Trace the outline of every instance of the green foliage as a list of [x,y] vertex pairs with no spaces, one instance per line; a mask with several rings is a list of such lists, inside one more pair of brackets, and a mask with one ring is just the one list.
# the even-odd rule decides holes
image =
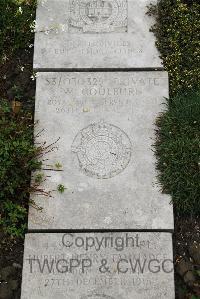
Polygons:
[[66,188],[65,187],[64,185],[60,184],[59,184],[57,188],[57,191],[62,194],[63,193],[64,193]]
[[21,100],[23,97],[23,93],[22,89],[15,85],[14,85],[11,90],[12,90],[12,92],[14,96],[15,100]]
[[4,230],[14,236],[21,236],[25,228],[26,211],[28,207],[28,203],[29,193],[31,192],[30,183],[31,172],[36,170],[41,169],[41,162],[38,161],[37,156],[41,153],[42,149],[40,148],[36,148],[33,144],[33,127],[31,115],[28,112],[24,111],[16,115],[12,113],[6,101],[0,100],[0,180],[0,208],[1,212],[0,217],[0,223]]
[[156,153],[158,157],[158,161],[157,165],[159,172],[159,180],[163,187],[163,191],[171,194],[175,209],[178,213],[186,215],[191,214],[200,215],[200,92],[198,91],[178,95],[168,101],[167,110],[157,121],[158,130],[156,146]]
[[24,223],[27,215],[27,209],[18,204],[14,203],[9,200],[7,200],[2,203],[1,207],[3,211],[4,216],[0,219],[0,225],[4,226],[4,231],[10,235],[16,237],[23,237],[24,233],[24,231],[26,228],[26,224]]
[[168,70],[170,82],[170,92],[172,96],[181,91],[198,89],[200,82],[200,4],[199,0],[160,0],[157,6],[151,6],[149,12],[156,17],[156,24],[152,29],[157,38],[157,46],[161,54],[165,69]]
[[0,63],[7,60],[9,56],[16,52],[17,50],[24,49],[28,48],[33,42],[33,33],[31,32],[34,28],[35,9],[36,5],[36,0],[0,0]]
[[158,4],[149,8],[149,13],[154,15],[156,19],[156,23],[152,30],[155,34],[157,39],[156,43],[165,67],[169,74],[170,92],[171,98],[168,103],[166,112],[160,116],[157,123],[158,127],[157,141],[155,146],[158,159],[159,178],[164,192],[171,194],[175,209],[177,213],[187,215],[200,213],[200,126],[199,122],[200,116],[200,95],[199,91],[200,85],[200,2],[197,0],[160,0]]
[[56,169],[60,170],[62,168],[62,164],[59,162],[55,163],[55,165]]
[[[7,233],[14,237],[19,237],[23,236],[27,220],[27,212],[30,192],[35,192],[42,178],[37,177],[38,181],[30,187],[31,172],[41,168],[41,162],[38,162],[37,156],[42,154],[42,148],[36,148],[33,144],[33,122],[32,111],[23,111],[18,113],[16,109],[12,111],[11,106],[8,102],[8,99],[26,102],[25,108],[30,110],[32,107],[32,97],[30,95],[34,89],[31,78],[31,61],[29,57],[33,45],[34,35],[36,0],[0,0],[0,63],[2,74],[0,81],[0,88],[1,92],[0,99],[0,192],[0,227]],[[7,100],[2,100],[3,96]]]
[[35,179],[35,183],[37,184],[41,184],[44,179],[44,173],[39,172],[39,173],[36,174]]

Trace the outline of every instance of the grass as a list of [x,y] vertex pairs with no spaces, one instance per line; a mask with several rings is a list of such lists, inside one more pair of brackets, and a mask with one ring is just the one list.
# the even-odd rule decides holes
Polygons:
[[[34,36],[34,23],[35,16],[36,0],[0,0],[0,102],[0,197],[0,226],[3,231],[12,237],[23,237],[26,228],[29,197],[31,172],[40,168],[40,163],[36,158],[42,148],[36,148],[33,143],[33,110],[34,102],[30,90],[35,88],[31,81],[32,70],[30,64],[32,64],[32,57],[31,59]],[[18,113],[14,113],[11,103],[15,101],[23,101],[23,109]]]
[[163,191],[172,195],[172,199],[176,210],[178,214],[187,215],[200,215],[200,120],[200,92],[190,92],[188,93],[183,93],[168,100],[167,109],[165,113],[158,118],[157,123],[158,129],[157,133],[156,152],[158,158],[157,167],[159,171],[159,180],[163,187]]
[[6,63],[10,58],[15,53],[20,50],[24,50],[32,46],[34,35],[33,36],[36,1],[37,0],[0,0],[0,7],[1,11],[0,16],[0,63]]
[[22,111],[18,114],[14,114],[7,101],[1,100],[0,109],[0,166],[1,164],[0,171],[0,224],[5,232],[15,237],[22,237],[26,228],[26,221],[29,197],[30,192],[32,191],[30,185],[31,172],[41,168],[41,162],[38,161],[38,157],[42,151],[41,147],[35,147],[33,143],[33,126],[32,115],[27,111]]
[[187,90],[191,90],[198,89],[200,85],[200,4],[199,0],[160,0],[156,6],[151,6],[149,12],[151,14],[156,18],[156,23],[152,30],[155,33],[157,40],[156,44],[161,54],[161,56],[165,69],[169,72],[170,86],[170,94],[173,96],[180,92],[184,92]]
[[156,44],[160,52],[163,62],[165,70],[169,72],[170,92],[170,98],[167,104],[166,111],[157,119],[157,140],[155,146],[155,150],[157,157],[157,167],[159,171],[159,181],[165,193],[171,194],[174,205],[175,211],[178,215],[199,215],[200,211],[200,125],[200,55],[200,2],[197,0],[160,0],[157,5],[150,6],[149,10],[149,14],[154,15],[156,22],[152,29],[156,37]]

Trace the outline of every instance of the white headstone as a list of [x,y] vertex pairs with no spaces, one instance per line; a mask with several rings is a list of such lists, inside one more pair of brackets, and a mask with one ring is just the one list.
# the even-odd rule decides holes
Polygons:
[[34,68],[42,70],[47,69],[53,69],[98,68],[112,68],[116,69],[123,68],[160,68],[162,66],[158,51],[155,45],[155,38],[150,29],[154,22],[152,18],[146,14],[148,10],[147,6],[151,3],[156,3],[156,0],[144,0],[140,1],[130,0],[64,0],[60,1],[56,0],[38,1],[35,42]]
[[60,234],[29,234],[26,237],[23,274],[22,293],[21,299],[132,299],[174,299],[173,268],[172,240],[170,233],[129,233],[90,233],[76,234],[72,233]]
[[[36,204],[44,209],[40,210],[30,207],[29,220],[29,229],[162,229],[173,230],[173,207],[169,204],[170,196],[162,194],[156,180],[155,159],[152,145],[155,140],[155,121],[161,111],[165,108],[164,103],[168,93],[168,78],[166,72],[91,72],[75,73],[40,73],[37,79],[36,106],[35,119],[39,123],[36,127],[36,134],[42,131],[36,141],[51,144],[58,140],[54,146],[54,150],[44,156],[44,159],[50,159],[43,162],[44,173],[45,180],[42,185],[43,191],[51,191],[51,197],[40,195],[32,196]],[[66,188],[64,194],[57,191],[59,185]],[[61,165],[60,169],[56,168],[57,163]]]

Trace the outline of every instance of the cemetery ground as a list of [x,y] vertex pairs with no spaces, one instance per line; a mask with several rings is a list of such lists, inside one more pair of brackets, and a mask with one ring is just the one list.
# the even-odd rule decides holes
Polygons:
[[[186,298],[195,299],[200,298],[200,168],[199,160],[200,154],[200,94],[199,90],[200,82],[200,5],[198,0],[161,0],[159,6],[150,8],[150,12],[156,16],[156,24],[153,29],[157,38],[157,45],[164,63],[165,69],[169,72],[170,84],[170,99],[165,113],[157,119],[157,139],[155,143],[155,150],[157,157],[157,165],[159,172],[159,178],[163,191],[171,194],[174,204],[175,219],[174,250],[176,290],[177,298]],[[41,168],[41,164],[37,160],[38,156],[43,154],[43,146],[34,147],[33,143],[35,76],[32,70],[35,9],[35,1],[29,0],[0,0],[0,140],[0,282],[0,299],[13,298],[20,298],[20,289],[23,253],[23,237],[26,230],[29,194],[35,190],[30,189],[30,172]],[[34,189],[39,188],[40,177]]]

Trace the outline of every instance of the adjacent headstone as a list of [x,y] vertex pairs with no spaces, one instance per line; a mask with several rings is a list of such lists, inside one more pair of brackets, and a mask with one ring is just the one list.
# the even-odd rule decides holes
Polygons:
[[156,179],[155,160],[152,145],[155,141],[155,122],[160,113],[165,107],[164,103],[168,93],[168,77],[166,72],[89,72],[53,73],[40,73],[37,79],[36,106],[35,119],[38,123],[36,129],[37,142],[49,145],[55,142],[52,150],[43,157],[44,181],[41,187],[44,191],[51,191],[51,197],[40,195],[31,196],[37,206],[42,208],[42,211],[30,206],[29,219],[29,230],[54,229],[147,229],[157,229],[173,230],[173,207],[169,204],[170,196],[162,194]]
[[23,275],[22,294],[21,299],[112,299],[174,299],[172,241],[170,233],[91,233],[75,234],[71,233],[61,234],[26,234]]
[[144,0],[140,1],[130,0],[64,0],[60,1],[56,0],[38,0],[35,42],[34,68],[38,70],[68,69],[83,68],[91,69],[100,68],[111,68],[115,69],[124,68],[161,68],[162,66],[158,51],[155,45],[155,38],[150,29],[154,22],[152,18],[147,15],[148,7],[151,3],[155,4],[158,0]]

